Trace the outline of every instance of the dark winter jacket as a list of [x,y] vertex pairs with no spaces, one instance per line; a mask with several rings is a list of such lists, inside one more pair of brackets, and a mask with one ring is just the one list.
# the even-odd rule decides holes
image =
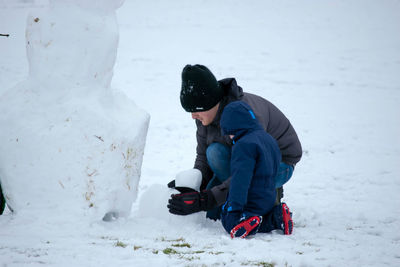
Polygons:
[[[221,114],[226,105],[234,101],[241,100],[248,104],[254,112],[256,117],[263,128],[267,132],[277,141],[282,155],[282,161],[293,166],[301,159],[302,154],[302,150],[300,142],[296,133],[289,121],[281,111],[271,103],[265,99],[259,96],[243,92],[242,88],[238,86],[235,79],[231,78],[227,78],[219,81],[219,85],[223,88],[225,93],[224,97],[221,101],[216,117],[212,123],[207,126],[203,126],[200,121],[196,120],[197,130],[197,153],[194,167],[202,171],[203,179],[202,189],[207,184],[212,177],[213,173],[208,164],[206,156],[206,149],[212,143],[216,142],[232,146],[231,140],[226,136],[222,136],[219,123]],[[214,196],[220,206],[225,202],[230,179],[222,185],[212,189]]]
[[281,160],[281,154],[277,142],[270,134],[266,133],[257,120],[249,105],[241,101],[235,101],[226,106],[221,117],[220,124],[223,135],[233,135],[234,144],[232,148],[231,159],[231,182],[227,201],[228,211],[239,211],[244,213],[248,216],[263,215],[270,211],[274,204],[276,195],[274,177],[276,176]]

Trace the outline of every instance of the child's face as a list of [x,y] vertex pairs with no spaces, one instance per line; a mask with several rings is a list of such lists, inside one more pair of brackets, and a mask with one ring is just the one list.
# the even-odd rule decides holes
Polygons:
[[230,139],[233,139],[234,137],[234,135],[229,135]]

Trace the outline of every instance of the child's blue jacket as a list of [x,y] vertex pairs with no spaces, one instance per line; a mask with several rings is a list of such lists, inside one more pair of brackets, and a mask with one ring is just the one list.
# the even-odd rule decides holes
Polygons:
[[276,196],[275,183],[275,177],[281,161],[281,154],[276,140],[262,128],[249,105],[242,101],[236,101],[229,104],[225,107],[220,121],[221,129],[223,135],[234,135],[234,144],[232,148],[231,161],[231,175],[232,177],[227,201],[228,211],[238,211],[243,212],[246,216],[263,215],[270,211],[274,205]]

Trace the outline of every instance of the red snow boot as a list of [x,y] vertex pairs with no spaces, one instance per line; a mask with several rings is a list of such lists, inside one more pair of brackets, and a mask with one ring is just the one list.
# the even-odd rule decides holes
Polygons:
[[293,230],[293,225],[292,214],[289,209],[289,207],[285,204],[287,203],[282,203],[282,220],[284,235],[291,235]]
[[231,237],[232,238],[237,237],[244,238],[249,235],[255,234],[256,233],[261,222],[262,218],[261,216],[252,216],[242,221],[232,229],[230,233]]

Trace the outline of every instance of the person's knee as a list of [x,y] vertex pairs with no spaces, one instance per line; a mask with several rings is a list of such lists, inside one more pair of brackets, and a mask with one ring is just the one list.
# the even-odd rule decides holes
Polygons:
[[211,168],[211,169],[215,169],[228,160],[230,156],[229,149],[227,146],[219,143],[213,143],[208,146],[208,147],[206,151],[206,155],[208,163]]
[[206,153],[208,164],[217,180],[221,183],[228,179],[230,175],[230,168],[231,148],[228,146],[223,144],[217,143],[213,143],[207,148]]
[[285,183],[289,181],[293,174],[294,169],[293,166],[289,165],[285,163],[281,162],[277,175],[275,177],[275,187],[278,188],[282,187]]
[[207,159],[209,163],[212,163],[218,160],[220,152],[219,152],[221,148],[222,145],[218,143],[212,143],[207,147],[206,154]]

